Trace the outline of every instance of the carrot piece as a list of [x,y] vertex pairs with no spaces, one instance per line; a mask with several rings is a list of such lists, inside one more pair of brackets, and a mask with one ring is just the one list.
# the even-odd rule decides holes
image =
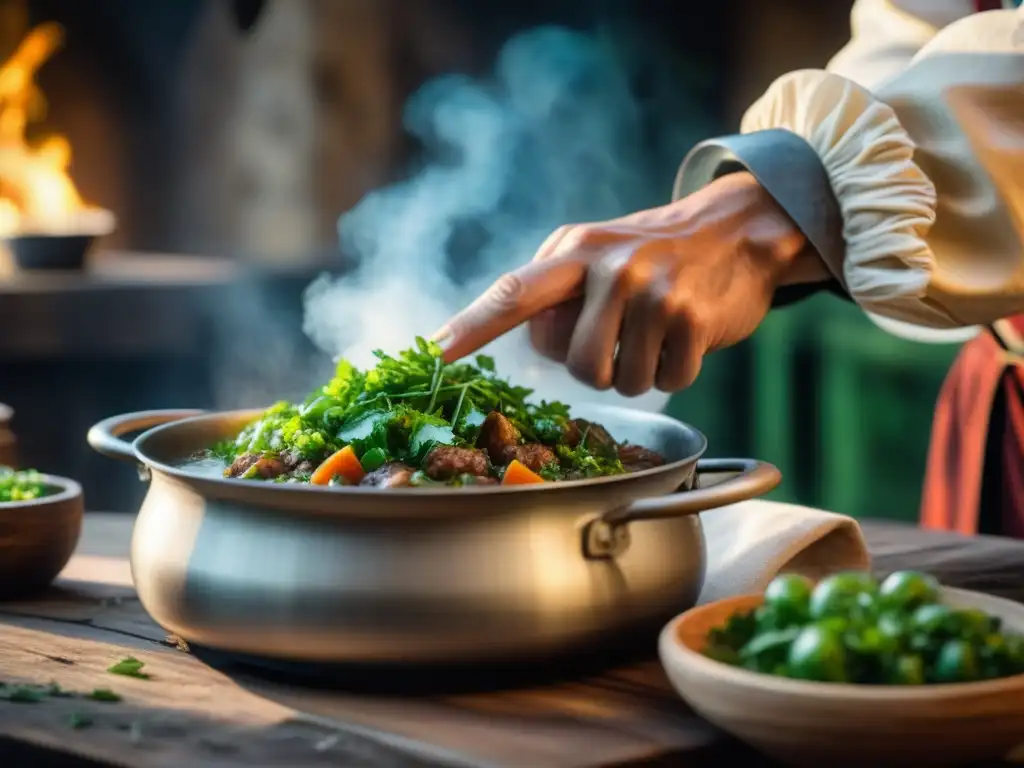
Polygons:
[[360,461],[351,445],[347,445],[327,458],[316,468],[310,477],[310,483],[317,485],[328,485],[335,476],[340,476],[353,485],[358,484],[363,478],[365,474]]
[[543,483],[546,482],[542,477],[517,460],[513,460],[508,465],[502,478],[502,485],[519,485]]

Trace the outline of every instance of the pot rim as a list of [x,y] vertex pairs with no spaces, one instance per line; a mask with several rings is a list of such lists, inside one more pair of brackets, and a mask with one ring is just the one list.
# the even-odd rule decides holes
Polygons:
[[[697,462],[707,450],[708,440],[700,430],[671,416],[615,406],[599,405],[606,412],[617,412],[624,416],[635,415],[662,420],[686,429],[699,438],[700,449],[689,456],[660,466],[631,473],[578,480],[514,486],[495,485],[425,488],[392,488],[384,490],[388,498],[463,498],[513,495],[517,494],[548,495],[571,492],[575,490],[624,485],[645,478],[676,473]],[[259,487],[263,493],[289,496],[315,494],[325,494],[334,498],[343,497],[382,498],[382,489],[362,486],[326,486],[292,483],[255,482],[236,478],[220,478],[189,471],[149,456],[143,449],[146,443],[161,434],[179,429],[191,424],[222,419],[239,419],[264,413],[266,408],[226,411],[212,411],[179,419],[147,429],[130,443],[135,458],[150,469],[180,480],[226,489]]]

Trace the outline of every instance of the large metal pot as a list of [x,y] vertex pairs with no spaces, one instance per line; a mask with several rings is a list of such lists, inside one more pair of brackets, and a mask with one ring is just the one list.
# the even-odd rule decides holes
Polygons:
[[[698,512],[764,494],[782,479],[774,466],[749,459],[698,461],[708,445],[702,433],[667,416],[609,407],[576,408],[577,414],[604,424],[614,436],[660,451],[669,460],[665,466],[625,476],[531,486],[424,489],[331,488],[234,480],[181,467],[183,459],[221,439],[233,436],[260,412],[151,411],[109,418],[89,430],[91,447],[108,456],[136,462],[148,469],[151,485],[135,525],[131,555],[132,574],[142,605],[159,624],[193,643],[220,650],[294,661],[409,663],[505,659],[567,651],[602,638],[652,628],[694,604],[703,584],[706,552]],[[713,473],[726,479],[698,488],[697,479]],[[118,436],[147,429],[131,444]]]

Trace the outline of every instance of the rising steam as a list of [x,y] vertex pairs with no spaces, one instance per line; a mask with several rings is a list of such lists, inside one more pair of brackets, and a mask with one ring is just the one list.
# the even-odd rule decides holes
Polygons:
[[[429,335],[502,273],[529,260],[545,236],[561,224],[606,219],[666,201],[667,183],[686,146],[676,140],[669,157],[659,157],[648,132],[650,118],[631,88],[627,70],[612,48],[594,38],[559,28],[540,28],[511,39],[500,53],[492,79],[480,82],[455,74],[428,83],[406,105],[405,128],[425,145],[428,162],[406,180],[371,193],[338,221],[342,250],[358,259],[358,268],[340,279],[320,278],[305,293],[304,331],[323,351],[365,365],[376,348],[392,352],[407,347],[416,335]],[[534,354],[521,329],[492,344],[487,351],[497,359],[499,370],[543,395],[571,402],[622,400],[613,393],[597,393],[572,379],[565,371]],[[660,410],[668,397],[655,393],[629,401],[633,407]]]

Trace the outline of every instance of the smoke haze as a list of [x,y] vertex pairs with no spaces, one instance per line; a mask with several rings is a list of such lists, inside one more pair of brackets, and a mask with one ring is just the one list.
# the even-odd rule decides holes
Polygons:
[[[621,54],[605,40],[560,28],[544,27],[514,36],[500,52],[492,76],[484,81],[453,74],[429,82],[406,104],[405,128],[424,145],[425,161],[404,180],[373,192],[340,218],[338,229],[343,251],[359,260],[356,270],[339,278],[322,277],[306,289],[303,330],[326,353],[366,365],[374,348],[393,352],[409,346],[416,335],[429,335],[503,273],[529,260],[545,237],[561,224],[604,219],[665,202],[675,167],[692,140],[682,132],[695,130],[693,119],[658,144],[649,136],[651,115],[644,101],[637,97]],[[529,346],[524,329],[518,329],[484,350],[495,357],[500,372],[546,397],[572,402],[592,401],[623,402],[616,393],[598,393],[573,380],[564,369],[540,358]],[[652,393],[627,401],[632,406],[656,411],[664,406],[668,396]]]

